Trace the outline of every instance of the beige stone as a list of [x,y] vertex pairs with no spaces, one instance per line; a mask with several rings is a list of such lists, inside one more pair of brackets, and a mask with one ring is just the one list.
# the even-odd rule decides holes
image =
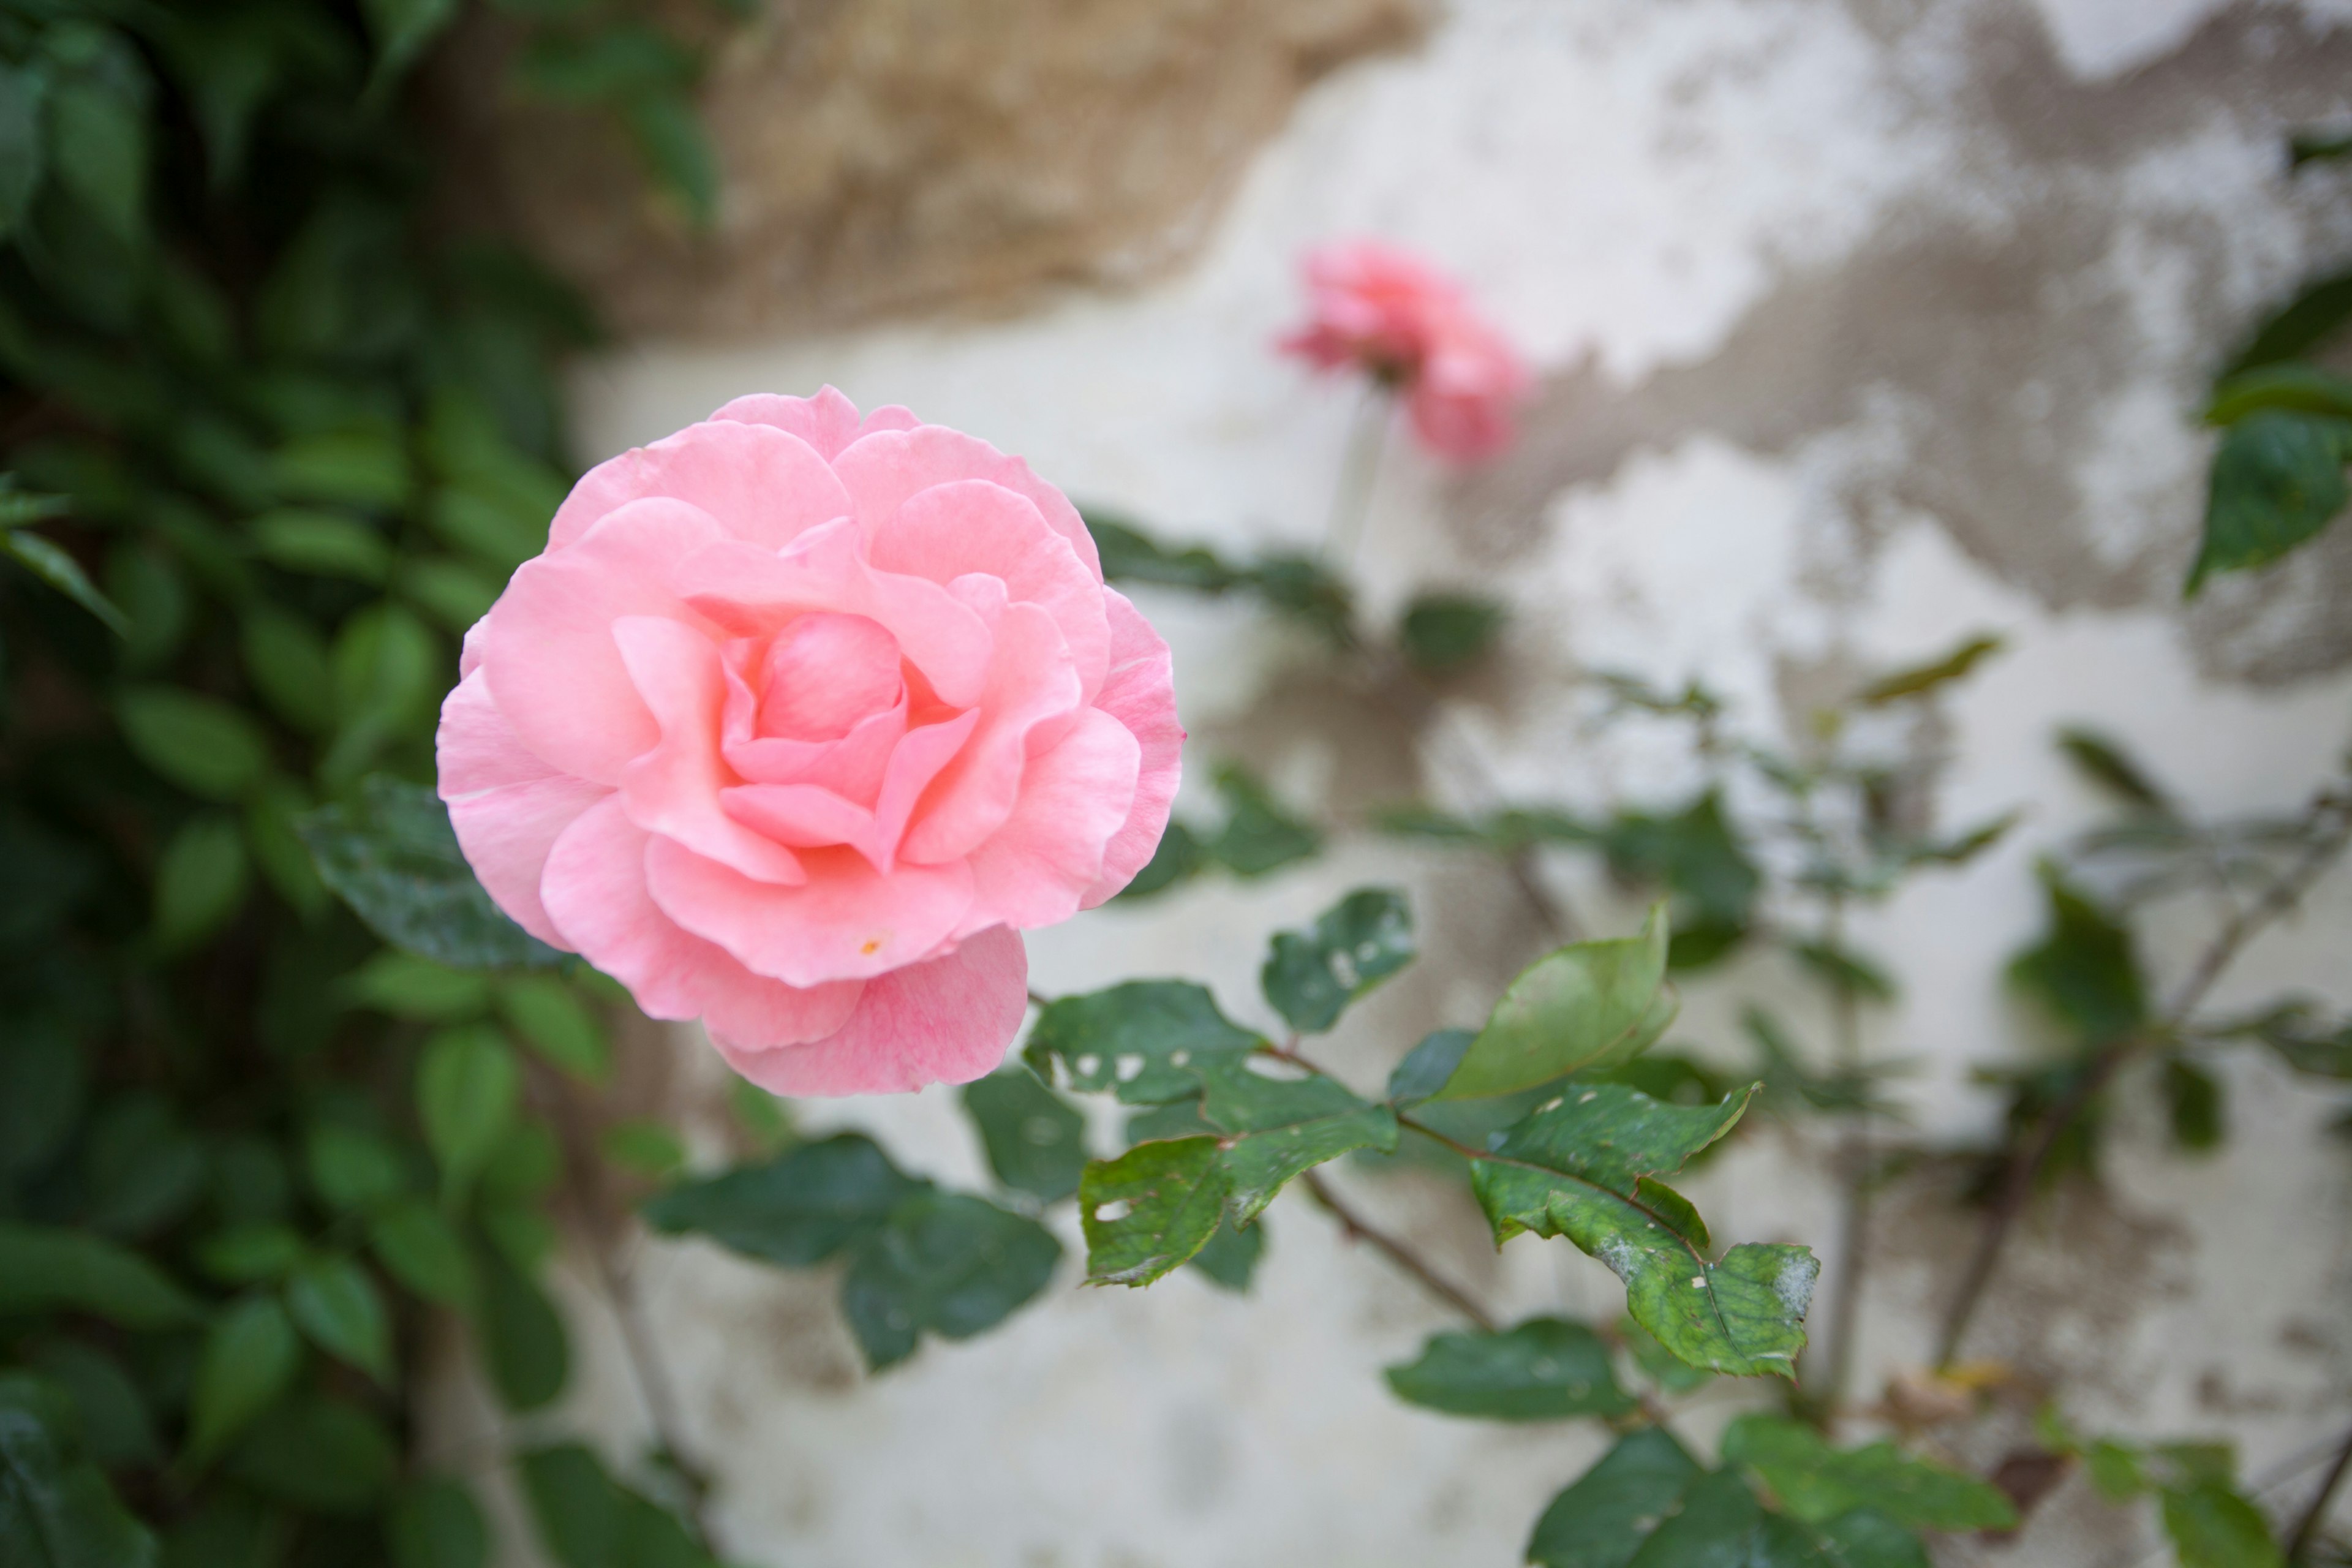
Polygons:
[[449,97],[491,159],[508,220],[590,292],[620,331],[714,339],[745,331],[823,330],[893,312],[1008,308],[1055,284],[1118,281],[1152,275],[1192,253],[1252,153],[1281,127],[1303,87],[1345,60],[1417,38],[1425,21],[1423,0],[770,0],[760,17],[716,43],[702,106],[724,170],[725,190],[716,232],[698,236],[648,191],[634,203],[611,199],[616,183],[643,186],[618,131],[585,111],[524,100],[504,87],[494,47],[466,51]]

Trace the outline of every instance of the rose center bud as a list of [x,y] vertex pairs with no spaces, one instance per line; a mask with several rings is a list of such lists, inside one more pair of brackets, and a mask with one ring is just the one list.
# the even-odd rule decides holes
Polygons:
[[887,629],[866,616],[814,611],[796,617],[773,637],[763,661],[755,729],[761,735],[804,741],[827,741],[841,738],[861,719],[896,704],[903,688],[898,644]]

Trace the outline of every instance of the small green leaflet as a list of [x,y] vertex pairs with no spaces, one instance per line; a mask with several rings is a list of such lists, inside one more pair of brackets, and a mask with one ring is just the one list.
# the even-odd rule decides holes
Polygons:
[[1304,1071],[1272,1058],[1217,1056],[1198,1062],[1190,1069],[1202,1086],[1202,1116],[1228,1137],[1221,1141],[1234,1223],[1244,1226],[1254,1220],[1286,1182],[1307,1169],[1358,1149],[1393,1150],[1399,1132],[1391,1109],[1364,1101],[1330,1077]]
[[1501,1095],[1543,1084],[1577,1069],[1618,1065],[1639,1054],[1661,1036],[1677,1010],[1674,992],[1664,982],[1670,936],[1664,906],[1654,907],[1640,936],[1571,943],[1538,961],[1511,983],[1436,1100]]
[[1053,1202],[1075,1194],[1087,1160],[1083,1116],[1024,1068],[1015,1065],[964,1086],[962,1102],[980,1134],[991,1169],[1004,1186],[1032,1194],[1042,1202]]
[[475,1318],[478,1343],[499,1394],[509,1408],[519,1411],[536,1409],[551,1402],[564,1386],[569,1372],[569,1342],[562,1321],[538,1284],[494,1247],[477,1253],[478,1301]]
[[1308,931],[1277,931],[1260,974],[1265,997],[1292,1027],[1303,1033],[1318,1033],[1331,1028],[1348,1005],[1412,962],[1416,953],[1410,909],[1402,893],[1388,889],[1357,889],[1320,915]]
[[646,1202],[642,1213],[656,1230],[670,1234],[697,1232],[748,1256],[786,1267],[807,1268],[825,1260],[878,1230],[898,1205],[922,1185],[898,1171],[873,1141],[859,1134],[843,1134],[796,1147],[775,1160],[674,1187]]
[[286,1310],[274,1299],[257,1294],[229,1306],[208,1331],[195,1367],[192,1391],[189,1448],[194,1462],[205,1463],[229,1439],[277,1400],[290,1384],[300,1360],[300,1346]]
[[2032,995],[2086,1044],[2101,1045],[2121,1038],[2141,1026],[2147,1011],[2146,983],[2130,931],[2064,879],[2055,867],[2045,866],[2041,869],[2048,905],[2048,925],[2042,942],[2013,958],[2009,973],[2011,983]]
[[1061,1246],[1042,1225],[975,1196],[925,1190],[901,1203],[880,1231],[858,1248],[842,1285],[843,1310],[874,1371],[898,1363],[913,1352],[923,1331],[961,1341],[994,1326],[1044,1289],[1060,1258]]
[[0,1560],[14,1568],[152,1568],[157,1545],[146,1528],[124,1509],[97,1466],[67,1440],[72,1419],[49,1386],[16,1373],[0,1376]]
[[1199,1252],[1217,1229],[1223,1212],[1228,1183],[1216,1138],[1202,1136],[1142,1143],[1114,1160],[1088,1164],[1078,1193],[1082,1224],[1087,1244],[1089,1283],[1141,1286],[1156,1280]]
[[1506,607],[1489,599],[1460,594],[1424,594],[1414,598],[1399,624],[1399,643],[1409,662],[1428,675],[1449,675],[1473,666],[1487,653],[1509,619]]
[[2213,573],[2261,567],[2283,556],[2321,531],[2344,510],[2352,489],[2347,488],[2344,465],[2352,458],[2352,418],[2273,407],[2255,411],[2227,429],[2211,469],[2201,547],[2183,592],[2192,597]]
[[520,1073],[514,1053],[496,1026],[477,1023],[441,1029],[427,1041],[419,1060],[415,1087],[416,1105],[427,1143],[442,1169],[445,1193],[463,1193],[495,1152],[520,1100]]
[[1544,1568],[1928,1568],[1928,1559],[1917,1539],[1880,1514],[1858,1510],[1820,1525],[1766,1510],[1745,1481],[1732,1469],[1706,1472],[1660,1428],[1646,1428],[1628,1436],[1580,1479],[1556,1497],[1539,1521],[1528,1548],[1528,1559]]
[[1752,1085],[1715,1107],[1685,1108],[1664,1104],[1622,1085],[1602,1083],[1572,1088],[1496,1139],[1487,1156],[1473,1161],[1473,1184],[1500,1241],[1521,1230],[1565,1237],[1619,1274],[1633,1317],[1673,1353],[1693,1364],[1728,1373],[1791,1375],[1819,1262],[1802,1247],[1747,1244],[1709,1263],[1705,1224],[1685,1200],[1653,1178],[1674,1172],[1736,1123],[1754,1091]]
[[1885,1440],[1845,1450],[1832,1449],[1813,1428],[1784,1417],[1752,1413],[1733,1422],[1721,1442],[1723,1462],[1749,1468],[1768,1485],[1786,1513],[1807,1522],[1822,1523],[1866,1507],[1905,1527],[1951,1531],[2014,1529],[2018,1515],[2006,1495],[1989,1483],[1906,1453]]
[[2179,1568],[2284,1568],[2284,1560],[2260,1510],[2232,1489],[2214,1481],[2168,1489],[2161,1496],[2161,1515],[2165,1531],[2174,1544]]
[[1054,1061],[1060,1061],[1076,1090],[1115,1093],[1121,1102],[1132,1105],[1160,1104],[1193,1096],[1201,1085],[1186,1068],[1212,1057],[1244,1055],[1261,1044],[1259,1037],[1226,1020],[1205,987],[1180,981],[1135,981],[1096,993],[1061,998],[1045,1006],[1031,1032],[1024,1058],[1049,1083]]
[[1982,660],[1999,652],[2004,645],[2000,637],[1980,634],[1967,640],[1940,658],[1885,676],[1859,692],[1853,700],[1864,707],[1885,706],[1904,700],[1922,696],[1969,675]]
[[1637,1402],[1617,1384],[1607,1345],[1581,1323],[1541,1316],[1506,1331],[1444,1333],[1431,1337],[1416,1361],[1388,1368],[1385,1374],[1391,1390],[1404,1402],[1455,1415],[1513,1421],[1554,1420],[1590,1415],[1607,1419],[1637,1408]]
[[1702,1468],[1665,1429],[1651,1426],[1627,1435],[1580,1479],[1557,1495],[1538,1520],[1526,1551],[1527,1560],[1544,1568],[1623,1568],[1700,1473]]
[[297,1268],[285,1286],[285,1305],[294,1323],[322,1351],[368,1373],[380,1384],[390,1387],[394,1377],[389,1315],[375,1285],[363,1269],[348,1258],[326,1258],[307,1262]]
[[23,1313],[61,1310],[86,1311],[131,1330],[157,1330],[181,1327],[197,1319],[200,1309],[194,1299],[139,1253],[82,1230],[0,1221],[0,1312]]
[[470,1492],[461,1484],[445,1478],[424,1478],[405,1484],[394,1500],[385,1521],[385,1537],[394,1568],[484,1568],[489,1558],[488,1523]]

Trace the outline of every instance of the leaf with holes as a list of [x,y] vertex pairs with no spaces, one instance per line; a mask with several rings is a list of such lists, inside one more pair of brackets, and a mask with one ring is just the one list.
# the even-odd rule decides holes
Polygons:
[[1127,1104],[1159,1104],[1189,1098],[1199,1091],[1199,1081],[1186,1070],[1190,1064],[1214,1057],[1244,1055],[1263,1043],[1258,1036],[1226,1020],[1205,987],[1179,981],[1136,981],[1087,994],[1060,998],[1045,1006],[1032,1030],[1024,1057],[1039,1076],[1051,1081],[1052,1063],[1058,1060],[1076,1090],[1113,1092]]
[[1024,1067],[1015,1066],[967,1084],[962,1090],[962,1104],[980,1134],[991,1169],[1005,1186],[1030,1193],[1048,1204],[1076,1193],[1087,1160],[1084,1117]]
[[842,1284],[843,1310],[873,1370],[881,1370],[910,1356],[923,1332],[962,1341],[994,1326],[1044,1290],[1060,1258],[1061,1246],[1042,1225],[976,1196],[923,1190],[898,1205],[883,1227],[859,1246]]
[[1320,915],[1307,932],[1278,931],[1260,973],[1266,998],[1295,1029],[1310,1034],[1328,1029],[1349,1004],[1411,963],[1416,953],[1411,912],[1403,894],[1389,889],[1355,889]]
[[1436,1099],[1457,1099],[1500,1095],[1543,1084],[1580,1068],[1615,1066],[1636,1056],[1661,1035],[1675,1013],[1674,992],[1664,982],[1670,935],[1664,906],[1654,906],[1640,936],[1570,943],[1538,961],[1513,980]]
[[671,1188],[645,1203],[642,1213],[653,1228],[668,1234],[698,1233],[747,1256],[791,1268],[813,1267],[880,1229],[898,1205],[925,1184],[899,1172],[874,1142],[859,1134],[843,1134],[796,1147],[776,1159]]
[[1785,1417],[1754,1413],[1737,1419],[1723,1436],[1720,1451],[1725,1463],[1745,1467],[1764,1481],[1785,1512],[1809,1523],[1822,1523],[1864,1507],[1905,1527],[1953,1531],[2014,1529],[2018,1514],[2007,1497],[1992,1484],[1908,1454],[1885,1440],[1845,1450],[1832,1448],[1812,1427]]
[[1514,1421],[1558,1420],[1579,1416],[1613,1417],[1637,1408],[1637,1402],[1617,1384],[1607,1345],[1581,1323],[1540,1316],[1505,1331],[1443,1333],[1431,1337],[1417,1360],[1386,1369],[1385,1376],[1392,1391],[1405,1402],[1454,1415]]
[[1216,1138],[1192,1137],[1140,1144],[1113,1161],[1089,1163],[1082,1178],[1079,1200],[1090,1283],[1142,1286],[1158,1279],[1201,1251],[1217,1229],[1224,1211],[1227,1180]]
[[1271,1058],[1218,1056],[1193,1064],[1190,1069],[1202,1085],[1202,1119],[1224,1133],[1222,1160],[1234,1224],[1250,1224],[1288,1181],[1305,1170],[1359,1149],[1394,1150],[1399,1128],[1391,1107],[1364,1101],[1328,1075],[1306,1072]]
[[1473,1166],[1474,1185],[1500,1241],[1522,1230],[1564,1237],[1612,1269],[1625,1284],[1632,1315],[1666,1348],[1688,1363],[1727,1373],[1790,1375],[1819,1264],[1804,1247],[1743,1244],[1717,1262],[1708,1262],[1706,1227],[1688,1202],[1654,1178],[1671,1173],[1736,1124],[1755,1089],[1751,1086],[1714,1107],[1685,1108],[1661,1103],[1623,1086],[1603,1082],[1554,1100],[1509,1130]]

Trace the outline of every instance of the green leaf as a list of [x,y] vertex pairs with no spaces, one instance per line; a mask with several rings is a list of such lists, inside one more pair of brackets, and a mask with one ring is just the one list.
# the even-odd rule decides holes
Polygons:
[[250,881],[244,835],[236,819],[212,812],[193,816],[172,837],[157,864],[154,897],[154,936],[159,948],[165,952],[181,952],[203,941],[235,916],[245,901]]
[[404,560],[397,568],[396,584],[402,593],[448,630],[462,634],[485,616],[502,591],[500,580],[474,566],[455,559],[435,558]]
[[343,982],[342,990],[352,1003],[400,1018],[439,1023],[470,1022],[487,1015],[492,1004],[492,982],[479,971],[457,969],[398,951],[379,951]]
[[1197,837],[1182,822],[1171,819],[1151,858],[1116,897],[1131,900],[1146,899],[1195,877],[1210,864],[1208,853]]
[[363,0],[362,10],[377,55],[372,87],[398,80],[457,15],[457,0]]
[[96,1466],[77,1454],[33,1400],[11,1397],[0,1388],[0,1559],[14,1568],[152,1568],[156,1561],[155,1542],[144,1526],[125,1510]]
[[1030,1035],[1024,1057],[1041,1077],[1050,1077],[1052,1061],[1059,1059],[1074,1089],[1112,1092],[1126,1104],[1153,1104],[1188,1098],[1198,1092],[1199,1081],[1186,1068],[1213,1057],[1244,1055],[1262,1044],[1259,1037],[1225,1020],[1206,988],[1179,981],[1136,981],[1095,993],[1056,999],[1043,1009]]
[[653,1228],[668,1234],[698,1233],[745,1255],[791,1268],[809,1268],[865,1239],[879,1229],[898,1207],[924,1185],[899,1172],[873,1141],[858,1134],[842,1134],[800,1146],[764,1164],[741,1167],[712,1178],[681,1184],[646,1202],[642,1212]]
[[1892,673],[1864,688],[1853,700],[1861,707],[1878,707],[1925,695],[1969,675],[1981,661],[2003,648],[2001,637],[1981,635],[1969,638],[1946,655],[1935,660]]
[[110,37],[98,69],[76,73],[53,82],[49,97],[49,141],[54,176],[118,239],[134,244],[143,234],[149,160],[147,100],[150,89],[145,71],[125,42]]
[[80,1120],[88,1090],[89,1066],[78,1043],[51,1019],[17,1017],[0,1025],[0,1176],[43,1169],[63,1150]]
[[1606,1067],[1631,1059],[1655,1040],[1672,1020],[1676,1004],[1664,979],[1670,934],[1664,908],[1654,908],[1640,936],[1571,943],[1557,950],[1521,973],[1506,991],[1436,1100],[1501,1095],[1547,1083],[1578,1068]]
[[381,1424],[360,1406],[337,1397],[312,1394],[284,1401],[262,1415],[229,1454],[226,1468],[233,1477],[263,1494],[304,1511],[338,1516],[355,1516],[372,1512],[397,1479],[399,1452]]
[[2212,573],[2251,569],[2279,559],[2327,527],[2352,498],[2343,469],[2352,456],[2352,419],[2271,409],[2255,413],[2226,430],[2211,468],[2201,548],[2183,591],[2192,597]]
[[2284,1568],[2284,1560],[2260,1510],[2231,1488],[2213,1482],[2165,1490],[2161,1498],[2163,1528],[2174,1545],[2179,1568]]
[[1793,1563],[1758,1551],[1758,1537],[1767,1517],[1746,1482],[1728,1469],[1705,1473],[1696,1477],[1629,1561],[1630,1568],[1795,1568]]
[[1228,1183],[1217,1140],[1208,1136],[1142,1143],[1117,1159],[1087,1164],[1078,1191],[1082,1223],[1088,1248],[1088,1282],[1141,1287],[1156,1280],[1198,1253],[1216,1231],[1224,1208]]
[[298,825],[325,881],[377,934],[398,948],[455,967],[473,969],[553,965],[562,955],[524,931],[494,905],[459,851],[446,808],[430,790],[381,774],[363,780],[359,800],[314,811]]
[[511,1047],[494,1026],[467,1025],[442,1029],[427,1041],[418,1065],[415,1091],[418,1113],[427,1142],[442,1170],[446,1193],[462,1193],[472,1182],[499,1144],[519,1102],[520,1072]]
[[2226,380],[2256,367],[2301,357],[2333,335],[2352,319],[2352,270],[2320,277],[2304,285],[2294,296],[2264,321],[2223,374]]
[[1050,1203],[1076,1194],[1087,1159],[1084,1117],[1024,1067],[1013,1067],[970,1083],[961,1089],[963,1106],[979,1131],[991,1169],[1002,1184]]
[[0,239],[13,235],[23,223],[47,171],[47,153],[45,121],[49,76],[39,65],[0,61]]
[[616,1551],[620,1530],[619,1491],[593,1453],[579,1444],[562,1444],[522,1453],[518,1459],[524,1493],[548,1553],[563,1568],[625,1568]]
[[1385,1374],[1391,1390],[1405,1402],[1459,1415],[1513,1421],[1555,1420],[1585,1415],[1610,1418],[1637,1408],[1639,1404],[1617,1384],[1607,1346],[1582,1323],[1540,1316],[1506,1331],[1442,1333],[1430,1338],[1417,1361],[1388,1368]]
[[18,526],[0,531],[0,551],[100,621],[118,637],[129,637],[132,629],[125,614],[92,584],[73,556],[43,536]]
[[314,735],[332,729],[336,717],[336,702],[326,643],[307,620],[265,604],[247,609],[241,628],[240,649],[247,675],[261,697],[279,717],[294,727]]
[[1321,834],[1310,825],[1287,813],[1255,777],[1238,765],[1228,763],[1219,766],[1213,778],[1228,814],[1223,831],[1207,847],[1210,855],[1239,877],[1255,878],[1318,854],[1322,847]]
[[2165,1062],[2163,1084],[2175,1142],[2185,1150],[2202,1152],[2217,1148],[2223,1140],[2225,1128],[2222,1084],[2197,1064],[2175,1056]]
[[1246,1292],[1265,1247],[1265,1226],[1255,1225],[1236,1229],[1229,1215],[1221,1217],[1216,1230],[1187,1264],[1221,1289],[1237,1294]]
[[190,1323],[199,1314],[196,1301],[139,1253],[85,1231],[0,1221],[0,1313],[26,1313],[53,1310],[85,1311],[132,1331],[173,1329]]
[[1386,1088],[1390,1101],[1399,1110],[1409,1109],[1434,1096],[1453,1075],[1476,1036],[1472,1030],[1448,1029],[1433,1032],[1413,1047],[1391,1073]]
[[290,1384],[302,1353],[294,1328],[285,1310],[272,1298],[258,1295],[245,1298],[226,1308],[209,1329],[195,1367],[191,1394],[189,1450],[196,1463],[207,1462],[226,1443],[278,1399]]
[[215,1279],[230,1285],[246,1285],[275,1280],[292,1271],[301,1262],[304,1247],[300,1235],[286,1225],[268,1222],[236,1226],[203,1239],[196,1247],[197,1258],[203,1269]]
[[1433,593],[1418,595],[1408,607],[1400,626],[1400,643],[1407,659],[1417,668],[1433,675],[1452,674],[1479,661],[1490,649],[1508,621],[1505,606],[1489,599],[1470,595]]
[[599,1147],[609,1161],[625,1169],[645,1176],[659,1179],[672,1176],[685,1165],[688,1152],[683,1140],[673,1127],[651,1119],[629,1119],[610,1123],[598,1137]]
[[487,1568],[489,1558],[489,1534],[487,1520],[469,1490],[459,1482],[441,1478],[425,1478],[405,1483],[397,1493],[385,1520],[385,1538],[393,1568]]
[[1904,1527],[1950,1531],[2015,1529],[2019,1518],[2008,1497],[1991,1484],[1907,1454],[1885,1440],[1846,1450],[1832,1449],[1813,1428],[1786,1417],[1752,1413],[1735,1420],[1721,1441],[1723,1461],[1746,1467],[1764,1480],[1787,1513],[1808,1523],[1823,1523],[1860,1508],[1868,1508]]
[[343,578],[379,585],[387,579],[394,557],[391,545],[378,531],[345,514],[299,509],[281,509],[254,519],[247,526],[258,557],[285,570],[306,574]]
[[1160,543],[1128,521],[1090,507],[1081,510],[1087,526],[1097,544],[1106,579],[1115,582],[1145,582],[1210,594],[1223,593],[1244,580],[1245,574],[1201,546],[1173,549]]
[[1706,1226],[1686,1201],[1656,1181],[1730,1130],[1748,1104],[1752,1087],[1708,1108],[1671,1107],[1620,1085],[1599,1083],[1570,1089],[1509,1130],[1473,1168],[1474,1185],[1501,1242],[1521,1230],[1565,1237],[1612,1268],[1625,1284],[1632,1315],[1666,1348],[1690,1363],[1740,1376],[1770,1373],[1790,1377],[1819,1263],[1801,1247],[1743,1245],[1710,1264]]
[[406,1198],[394,1202],[369,1218],[367,1231],[369,1245],[377,1259],[393,1278],[425,1299],[457,1309],[471,1309],[477,1299],[477,1284],[471,1257],[455,1226],[439,1209],[419,1199]]
[[923,1331],[961,1341],[991,1328],[1037,1295],[1046,1285],[1061,1255],[1060,1244],[1041,1225],[975,1196],[923,1190],[911,1195],[896,1208],[884,1226],[859,1245],[843,1283],[843,1310],[873,1370],[881,1370],[911,1355]]
[[1362,889],[1352,891],[1318,917],[1309,931],[1278,931],[1260,974],[1266,999],[1297,1031],[1317,1034],[1331,1027],[1347,1005],[1411,963],[1416,953],[1410,908],[1402,892],[1387,889]]
[[295,822],[311,805],[301,785],[281,776],[266,779],[247,804],[244,823],[247,844],[254,860],[273,889],[308,924],[324,911],[331,899],[296,829]]
[[1694,1366],[1676,1356],[1631,1316],[1622,1318],[1616,1325],[1619,1338],[1644,1376],[1668,1394],[1687,1394],[1710,1382],[1717,1374],[1706,1368]]
[[2217,386],[2204,416],[2208,424],[2227,427],[2261,410],[2272,409],[2352,418],[2352,379],[2311,363],[2286,362],[2263,366],[2228,378]]
[[501,980],[497,992],[498,1009],[526,1044],[547,1061],[584,1084],[602,1085],[611,1077],[611,1047],[603,1026],[570,984],[553,975],[526,975]]
[[395,1148],[373,1133],[336,1123],[321,1122],[312,1125],[305,1139],[306,1169],[312,1187],[329,1208],[343,1212],[365,1209],[407,1191],[409,1175]]
[[478,1344],[495,1387],[509,1410],[527,1411],[545,1406],[561,1393],[569,1374],[568,1341],[562,1320],[541,1289],[497,1250],[479,1253],[476,1273],[479,1287],[475,1320]]
[[719,163],[692,99],[681,91],[657,91],[630,100],[622,111],[640,159],[661,189],[677,200],[696,229],[709,230],[717,216],[720,183]]
[[2171,812],[2170,803],[2162,790],[2153,783],[2146,770],[2114,740],[2081,727],[2061,729],[2056,742],[2061,752],[2088,780],[2109,792],[2126,805],[2149,812]]
[[1622,1437],[1598,1463],[1554,1498],[1538,1521],[1525,1552],[1528,1561],[1547,1568],[1625,1568],[1651,1533],[1704,1471],[1669,1432],[1652,1426]]
[[278,492],[290,500],[394,510],[405,505],[414,484],[410,461],[401,433],[394,426],[372,425],[302,436],[278,448],[271,459],[272,484]]
[[1790,943],[1790,952],[1824,985],[1836,992],[1883,1004],[1895,1000],[1897,986],[1883,967],[1849,948],[1810,941]]
[[131,749],[140,759],[165,779],[203,798],[223,802],[236,799],[260,779],[268,763],[268,744],[260,731],[244,712],[225,702],[177,688],[153,686],[127,688],[116,698],[115,713]]
[[389,1386],[393,1379],[390,1324],[384,1304],[367,1273],[350,1258],[328,1257],[315,1259],[297,1268],[284,1288],[288,1312],[305,1335],[326,1352],[370,1374],[380,1384]]
[[2070,886],[2053,866],[2045,866],[2042,871],[2048,910],[2048,930],[2040,943],[2016,956],[2009,969],[2011,982],[2040,1001],[2052,1016],[2090,1045],[2101,1045],[2125,1037],[2140,1028],[2147,1016],[2146,986],[2131,935],[2102,909]]
[[1202,1116],[1210,1124],[1228,1136],[1222,1140],[1225,1193],[1235,1226],[1254,1221],[1286,1182],[1308,1168],[1358,1149],[1394,1150],[1399,1128],[1392,1108],[1363,1101],[1334,1079],[1267,1058],[1219,1055],[1194,1061],[1188,1068],[1202,1085]]
[[1622,811],[1601,831],[1601,841],[1613,876],[1633,886],[1665,886],[1685,901],[1694,923],[1745,930],[1763,879],[1723,811],[1719,792],[1709,789],[1679,813],[1662,816]]

